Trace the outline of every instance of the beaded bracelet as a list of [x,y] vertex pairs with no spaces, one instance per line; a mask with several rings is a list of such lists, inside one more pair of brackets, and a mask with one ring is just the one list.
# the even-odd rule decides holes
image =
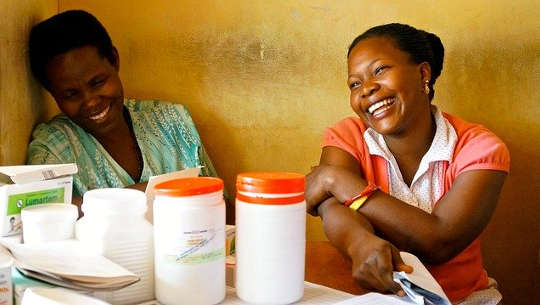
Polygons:
[[378,188],[375,184],[369,183],[359,194],[346,201],[344,204],[350,208],[356,211],[357,210],[362,206],[373,193],[378,190]]

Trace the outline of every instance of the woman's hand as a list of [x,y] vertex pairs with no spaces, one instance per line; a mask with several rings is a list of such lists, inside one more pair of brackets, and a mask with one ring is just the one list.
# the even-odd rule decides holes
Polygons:
[[400,285],[393,280],[393,271],[404,271],[408,273],[412,272],[413,268],[404,264],[397,248],[390,243],[374,235],[370,235],[352,243],[348,248],[349,256],[352,261],[352,274],[355,280],[366,289],[373,290],[384,293],[389,292],[402,296],[406,295]]
[[330,242],[342,253],[351,259],[352,263],[352,275],[363,287],[382,292],[391,292],[401,295],[405,295],[398,284],[394,282],[392,274],[393,270],[411,272],[412,268],[404,264],[397,249],[390,243],[376,236],[372,226],[363,215],[352,210],[344,206],[333,197],[322,202],[318,209],[323,222],[323,228]]
[[334,197],[339,201],[343,203],[359,193],[364,189],[367,184],[365,180],[358,174],[344,167],[338,166],[321,164],[317,166],[312,167],[312,171],[306,176],[306,192],[307,212],[314,216],[317,216],[317,208],[319,204],[330,197]]

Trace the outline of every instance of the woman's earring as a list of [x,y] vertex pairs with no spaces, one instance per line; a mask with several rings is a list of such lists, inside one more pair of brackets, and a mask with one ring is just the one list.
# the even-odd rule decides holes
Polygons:
[[429,85],[429,81],[425,81],[424,84],[424,91],[426,95],[429,95],[430,91]]

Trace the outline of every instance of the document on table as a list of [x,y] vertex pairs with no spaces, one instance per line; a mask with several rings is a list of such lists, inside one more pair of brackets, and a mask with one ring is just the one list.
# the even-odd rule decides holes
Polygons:
[[174,172],[164,174],[156,176],[150,176],[147,185],[145,192],[147,199],[147,204],[148,208],[145,217],[150,223],[153,223],[153,203],[155,195],[154,186],[159,183],[175,179],[193,177],[197,177],[200,172],[202,167],[200,165],[199,167],[191,168]]
[[351,298],[347,300],[333,304],[336,305],[382,305],[380,304],[389,305],[408,305],[413,304],[407,296],[401,298],[397,296],[393,295],[386,295],[378,293],[368,293],[363,295]]
[[[407,294],[407,296],[401,297],[372,292],[359,296],[354,296],[348,293],[312,283],[308,282],[304,282],[304,295],[302,299],[294,304],[297,305],[353,305],[405,305],[420,304],[451,305],[440,286],[425,267],[416,256],[405,252],[401,252],[402,259],[407,264],[413,267],[414,271],[408,274],[401,272],[394,272],[394,280],[400,284]],[[225,305],[248,305],[248,303],[243,301],[237,297],[234,288],[227,286],[226,297],[220,304]],[[158,302],[141,304],[139,305],[160,305]]]
[[[353,297],[351,294],[320,285],[308,282],[304,282],[304,295],[302,299],[294,304],[297,305],[332,305],[345,300],[349,299]],[[249,303],[243,301],[236,296],[235,289],[231,287],[227,286],[226,299],[219,304],[226,305],[249,305]]]
[[[294,304],[297,305],[333,305],[344,300],[354,297],[351,294],[313,283],[308,282],[304,282],[304,295],[302,299]],[[219,305],[249,305],[249,303],[243,301],[236,296],[235,289],[232,287],[226,286],[226,297]],[[154,301],[137,304],[140,305],[162,305],[158,302]]]
[[412,273],[398,272],[393,272],[393,279],[400,285],[407,295],[410,300],[409,303],[420,304],[451,305],[451,304],[441,287],[426,268],[417,257],[412,254],[405,252],[400,252],[401,257],[406,264],[412,266],[414,271]]

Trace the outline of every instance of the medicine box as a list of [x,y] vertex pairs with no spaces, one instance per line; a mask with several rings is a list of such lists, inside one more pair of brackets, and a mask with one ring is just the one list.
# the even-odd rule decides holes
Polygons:
[[71,203],[72,195],[73,174],[77,173],[77,166],[74,164],[59,164],[57,165],[40,165],[18,166],[8,166],[0,167],[0,236],[7,236],[21,233],[22,229],[20,213],[24,207],[38,204],[49,203]]

